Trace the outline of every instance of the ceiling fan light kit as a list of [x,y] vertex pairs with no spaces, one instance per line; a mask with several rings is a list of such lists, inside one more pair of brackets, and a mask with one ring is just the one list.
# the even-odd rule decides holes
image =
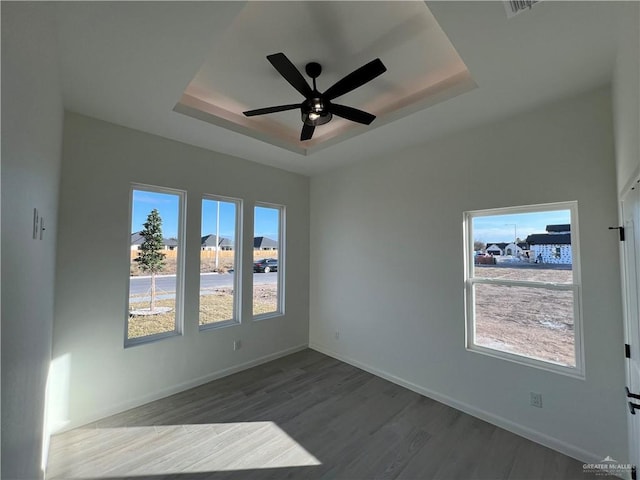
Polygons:
[[301,108],[302,115],[301,115],[303,123],[310,126],[316,126],[326,124],[332,119],[332,115],[320,98],[319,99],[306,100],[303,104]]
[[359,68],[337,82],[323,93],[318,92],[316,85],[316,78],[322,73],[322,66],[316,62],[310,62],[305,67],[305,71],[312,80],[313,89],[307,82],[299,71],[283,52],[266,56],[268,60],[284,79],[306,98],[301,104],[289,104],[246,111],[242,113],[247,117],[297,109],[300,108],[303,125],[300,140],[305,141],[311,139],[316,126],[323,125],[331,121],[334,115],[359,123],[368,125],[377,117],[369,113],[352,107],[331,103],[332,100],[356,89],[372,80],[386,71],[386,68],[380,59],[376,59]]

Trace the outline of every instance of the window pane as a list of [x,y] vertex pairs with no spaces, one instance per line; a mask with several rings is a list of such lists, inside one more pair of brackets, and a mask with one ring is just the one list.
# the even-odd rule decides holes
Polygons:
[[555,210],[548,211],[485,216],[480,216],[472,218],[473,251],[472,255],[473,277],[557,283],[573,283],[573,255],[571,241],[571,210]]
[[475,326],[475,344],[480,346],[568,366],[575,366],[574,327],[574,296],[572,290],[555,290],[544,288],[538,288],[483,284],[474,284]]
[[280,240],[281,209],[273,207],[255,206],[254,218],[253,287],[253,316],[265,314],[280,312],[280,290],[279,286],[281,276],[279,256],[280,248]]
[[171,332],[177,332],[177,295],[181,266],[180,257],[182,248],[179,231],[181,206],[181,195],[156,191],[141,190],[133,189],[132,196],[129,302],[127,329],[127,339],[133,339]]
[[236,310],[236,282],[236,221],[238,209],[235,202],[207,198],[202,201],[201,241],[200,248],[200,295],[199,322],[200,326],[237,319]]

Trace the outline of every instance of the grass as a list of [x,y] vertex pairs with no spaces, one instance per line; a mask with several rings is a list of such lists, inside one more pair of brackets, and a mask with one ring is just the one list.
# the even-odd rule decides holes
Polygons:
[[200,296],[199,319],[199,325],[204,325],[233,319],[234,315],[234,302],[233,289],[229,288],[218,288],[214,289],[203,290]]
[[[138,338],[161,333],[171,332],[175,331],[175,299],[163,299],[156,302],[157,307],[171,307],[172,311],[155,315],[137,316],[130,316],[128,328],[128,338]],[[233,290],[229,288],[218,288],[205,291],[204,295],[200,294],[199,319],[199,325],[207,325],[233,319]],[[277,294],[276,285],[256,285],[254,290],[253,315],[257,315],[276,311],[277,305]],[[135,302],[135,297],[131,297],[130,310],[149,308],[149,302]]]
[[[128,339],[137,338],[162,333],[175,331],[175,299],[165,299],[156,301],[156,306],[161,307],[169,307],[173,309],[169,312],[155,315],[137,316],[130,316],[128,324]],[[130,310],[149,308],[149,302],[136,302],[129,305]]]
[[277,304],[276,285],[270,284],[266,284],[264,285],[254,285],[253,304],[253,315],[258,315],[277,311]]

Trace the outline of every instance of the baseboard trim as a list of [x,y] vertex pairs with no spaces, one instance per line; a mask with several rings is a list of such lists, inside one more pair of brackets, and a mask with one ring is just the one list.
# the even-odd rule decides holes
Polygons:
[[236,365],[163,389],[150,394],[120,403],[113,407],[101,410],[92,415],[77,419],[66,424],[62,427],[51,433],[56,434],[86,425],[104,418],[127,410],[204,384],[248,369],[297,352],[309,348],[306,343],[260,357],[241,364]]
[[603,457],[545,434],[502,417],[475,407],[466,403],[458,401],[450,397],[408,381],[402,378],[331,350],[314,342],[310,342],[309,348],[349,364],[422,395],[492,424],[510,432],[554,450],[584,463],[599,463]]

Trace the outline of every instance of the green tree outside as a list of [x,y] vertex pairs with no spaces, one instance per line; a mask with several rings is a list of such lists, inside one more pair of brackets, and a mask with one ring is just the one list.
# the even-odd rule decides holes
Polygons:
[[150,274],[151,278],[150,307],[150,311],[154,311],[155,307],[156,287],[155,276],[165,267],[165,254],[160,251],[163,247],[162,220],[157,209],[153,209],[147,217],[147,221],[143,225],[144,229],[140,233],[144,240],[140,247],[138,256],[134,260],[142,271]]

